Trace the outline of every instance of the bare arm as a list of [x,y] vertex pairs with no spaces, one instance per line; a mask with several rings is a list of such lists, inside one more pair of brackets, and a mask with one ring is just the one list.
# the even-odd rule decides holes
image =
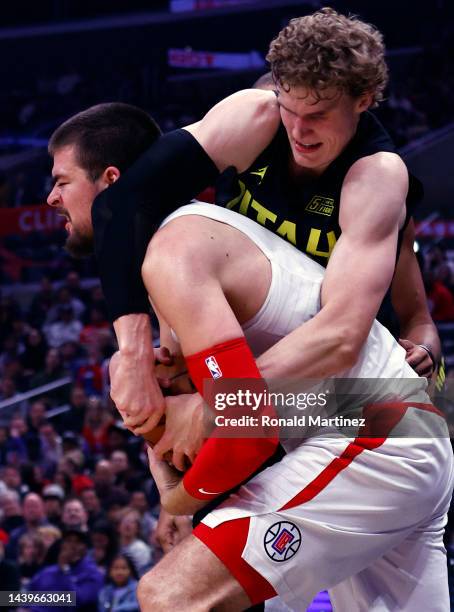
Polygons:
[[210,110],[202,120],[185,128],[196,139],[213,161],[221,172],[230,166],[234,166],[240,173],[246,170],[258,156],[271,142],[280,124],[280,114],[275,95],[271,92],[251,89],[238,92],[221,101]]
[[280,341],[259,358],[258,364],[264,377],[271,378],[298,376],[319,377],[330,376],[354,365],[393,275],[398,231],[405,214],[404,204],[408,188],[408,176],[405,166],[398,156],[387,153],[379,153],[357,161],[352,167],[345,178],[341,194],[340,213],[340,223],[342,234],[329,261],[322,290],[322,307],[320,312],[312,319]]
[[[187,133],[178,130],[171,141],[165,136],[154,144],[117,182],[98,196],[93,206],[93,219],[96,250],[104,292],[111,313],[120,350],[112,376],[112,396],[128,427],[137,433],[152,428],[160,419],[164,406],[162,395],[154,375],[150,328],[146,310],[146,293],[140,278],[140,269],[154,225],[177,206],[193,197],[213,179],[213,172],[233,165],[240,171],[248,166],[271,141],[279,125],[280,117],[274,93],[255,90],[245,90],[227,98],[214,107],[200,122],[187,127]],[[190,170],[181,178],[182,167]]]
[[[402,344],[407,351],[407,361],[415,369],[417,373],[423,376],[430,376],[440,359],[441,351],[439,336],[428,309],[425,291],[419,266],[413,248],[415,233],[412,219],[405,231],[401,250],[392,285],[392,303],[399,320],[402,340]],[[435,359],[434,364],[427,351],[419,345],[424,345],[429,348]]]

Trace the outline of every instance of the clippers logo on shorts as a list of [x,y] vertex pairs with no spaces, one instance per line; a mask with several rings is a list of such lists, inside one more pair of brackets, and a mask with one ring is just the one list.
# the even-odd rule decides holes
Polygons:
[[205,362],[208,368],[213,379],[217,379],[223,376],[220,368],[214,356],[210,356],[205,359]]
[[287,521],[284,521],[273,524],[267,531],[264,538],[264,547],[267,554],[273,561],[280,562],[286,561],[290,559],[296,554],[300,547],[301,543],[301,535],[300,531],[296,525]]

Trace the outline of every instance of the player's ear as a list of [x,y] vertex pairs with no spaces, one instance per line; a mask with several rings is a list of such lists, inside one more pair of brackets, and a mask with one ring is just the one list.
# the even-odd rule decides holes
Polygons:
[[365,111],[369,108],[370,108],[373,102],[373,96],[370,92],[366,92],[357,98],[356,103],[356,110],[360,113]]
[[121,173],[119,169],[117,167],[113,166],[108,166],[104,171],[101,178],[105,183],[107,187],[108,186],[114,183],[120,177]]

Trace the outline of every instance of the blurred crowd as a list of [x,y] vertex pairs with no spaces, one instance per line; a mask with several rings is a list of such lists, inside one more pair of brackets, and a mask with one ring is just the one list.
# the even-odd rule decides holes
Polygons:
[[430,313],[435,322],[441,323],[454,321],[454,261],[450,255],[449,251],[440,245],[432,245],[424,254],[421,260],[421,265],[423,273],[423,277]]
[[74,590],[73,585],[79,582],[84,585],[78,596],[78,610],[97,610],[138,611],[134,593],[138,577],[158,560],[163,552],[156,535],[159,506],[158,494],[149,472],[145,444],[124,428],[109,397],[108,360],[116,348],[100,288],[83,289],[78,274],[72,270],[57,290],[46,277],[28,307],[21,306],[11,298],[2,298],[0,306],[0,570],[3,590]]

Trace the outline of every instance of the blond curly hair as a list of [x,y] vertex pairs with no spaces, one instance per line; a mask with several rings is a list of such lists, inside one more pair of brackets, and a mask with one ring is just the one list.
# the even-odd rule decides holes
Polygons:
[[271,43],[267,57],[275,82],[287,92],[292,87],[302,86],[311,90],[318,100],[326,97],[326,90],[335,88],[357,97],[367,92],[372,94],[374,107],[383,99],[383,92],[387,84],[388,72],[384,57],[385,49],[382,35],[375,27],[360,20],[354,16],[346,17],[329,8],[324,8],[314,13],[300,18],[292,19]]

